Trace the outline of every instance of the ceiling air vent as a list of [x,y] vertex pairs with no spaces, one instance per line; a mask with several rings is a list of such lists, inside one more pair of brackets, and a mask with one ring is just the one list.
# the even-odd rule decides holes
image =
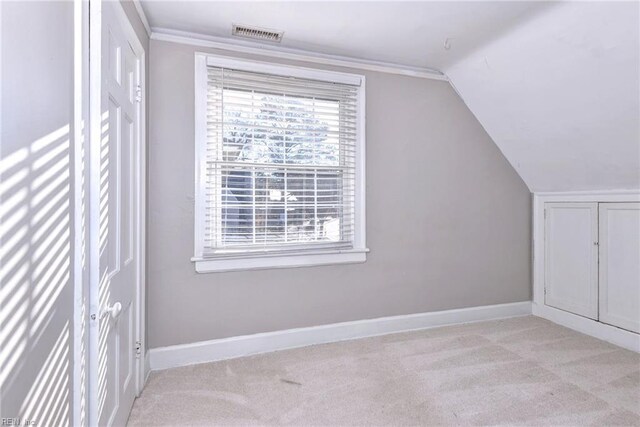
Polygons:
[[269,29],[233,24],[232,29],[232,35],[240,37],[248,38],[260,41],[265,41],[279,43],[282,39],[284,32],[280,31],[280,32],[271,30]]

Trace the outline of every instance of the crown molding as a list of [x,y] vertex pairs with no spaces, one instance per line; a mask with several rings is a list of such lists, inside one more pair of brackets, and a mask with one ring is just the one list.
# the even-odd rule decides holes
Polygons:
[[132,0],[132,2],[137,12],[146,31],[148,36],[150,37],[152,33],[149,23],[143,8],[142,7],[139,0]]
[[444,81],[449,81],[448,77],[440,71],[424,67],[416,67],[392,63],[374,61],[343,56],[324,54],[297,49],[266,45],[257,43],[189,32],[153,27],[150,36],[151,40],[156,40],[217,49],[290,60],[300,61],[380,72]]

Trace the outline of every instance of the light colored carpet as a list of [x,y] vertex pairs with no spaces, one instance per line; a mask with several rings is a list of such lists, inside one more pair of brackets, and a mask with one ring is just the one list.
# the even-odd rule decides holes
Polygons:
[[539,318],[529,316],[517,318],[439,328],[295,349],[231,360],[153,372],[141,397],[136,401],[128,425],[469,425],[640,425],[640,355],[578,333]]

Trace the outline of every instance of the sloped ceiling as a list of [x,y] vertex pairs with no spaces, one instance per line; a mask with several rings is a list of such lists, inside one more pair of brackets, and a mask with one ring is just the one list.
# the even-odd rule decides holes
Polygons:
[[194,2],[144,0],[142,4],[152,27],[193,32],[211,36],[229,37],[232,23],[260,26],[285,31],[283,47],[440,70],[447,75],[458,92],[532,191],[556,191],[640,188],[640,2],[513,2],[490,1],[458,2],[317,2],[313,1],[283,2],[210,1]]
[[464,100],[527,184],[532,191],[549,191],[640,188],[640,2],[568,2],[555,5],[531,17],[444,70]]

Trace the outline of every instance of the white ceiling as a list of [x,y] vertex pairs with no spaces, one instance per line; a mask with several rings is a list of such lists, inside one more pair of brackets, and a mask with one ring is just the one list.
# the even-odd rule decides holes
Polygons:
[[[309,1],[165,1],[143,0],[142,4],[151,26],[231,38],[232,23],[264,27],[285,32],[281,46],[315,52],[422,67],[440,69],[457,60],[483,40],[516,23],[518,18],[545,8],[546,3],[526,2],[408,2],[384,1],[380,2],[344,1],[325,2]],[[445,40],[450,38],[450,50],[445,49]]]
[[447,70],[447,74],[465,101],[532,191],[560,191],[640,188],[640,2],[567,2],[545,10],[487,45],[481,47]]
[[532,191],[640,188],[640,33],[640,2],[590,2],[480,1],[399,2],[393,1],[363,2],[325,2],[167,1],[143,0],[142,5],[152,28],[162,28],[230,38],[232,23],[264,27],[285,32],[282,47],[439,70],[446,73],[464,100]]

